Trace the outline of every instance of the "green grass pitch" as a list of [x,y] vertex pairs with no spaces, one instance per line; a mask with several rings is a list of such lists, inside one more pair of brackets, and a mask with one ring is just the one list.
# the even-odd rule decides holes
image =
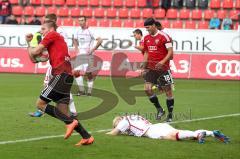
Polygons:
[[[167,141],[125,136],[119,136],[113,137],[105,135],[105,132],[96,132],[99,130],[103,130],[111,128],[112,120],[116,114],[133,113],[137,113],[148,116],[152,123],[157,123],[151,115],[155,113],[155,109],[144,95],[136,98],[136,104],[130,105],[117,93],[116,89],[113,85],[112,80],[108,77],[98,77],[95,82],[95,89],[109,91],[116,96],[118,100],[115,108],[103,114],[87,120],[82,121],[83,125],[90,131],[95,138],[94,144],[90,146],[75,147],[74,144],[81,140],[77,134],[66,140],[61,137],[51,138],[33,141],[3,144],[4,142],[48,136],[63,135],[65,131],[64,124],[46,115],[40,118],[30,118],[27,113],[35,110],[35,102],[42,88],[43,75],[4,74],[0,74],[0,159],[73,159],[77,158],[86,159],[157,159],[205,159],[209,158],[226,159],[236,159],[240,158],[240,116],[236,116],[219,118],[214,119],[171,124],[176,128],[193,130],[198,129],[207,129],[211,130],[218,129],[222,131],[227,135],[231,137],[231,143],[225,144],[211,138],[207,138],[205,144],[199,144],[195,141],[191,140],[183,141]],[[174,95],[175,97],[175,106],[174,111],[176,115],[175,121],[210,117],[240,113],[240,81],[202,80],[188,80],[176,79]],[[103,99],[96,98],[93,93],[93,97],[80,97],[74,96],[75,103],[79,112],[85,112],[97,106]],[[165,95],[158,95],[162,105],[166,110]],[[142,90],[144,85],[140,84],[131,88],[131,90]],[[112,101],[107,97],[103,97],[107,100]],[[105,107],[110,107],[107,103]],[[125,79],[116,79],[120,81]]]

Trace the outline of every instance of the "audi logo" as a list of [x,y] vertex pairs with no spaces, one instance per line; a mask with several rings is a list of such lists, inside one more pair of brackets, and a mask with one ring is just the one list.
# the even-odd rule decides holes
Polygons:
[[216,59],[209,61],[206,67],[206,70],[209,75],[214,76],[219,76],[223,77],[227,76],[234,77],[240,76],[240,61],[234,60],[214,60]]

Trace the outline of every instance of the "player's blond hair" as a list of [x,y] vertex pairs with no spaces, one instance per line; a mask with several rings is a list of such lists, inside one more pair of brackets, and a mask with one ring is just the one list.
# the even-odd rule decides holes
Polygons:
[[119,120],[123,119],[122,118],[121,116],[116,116],[113,120],[113,127],[114,129],[117,125]]

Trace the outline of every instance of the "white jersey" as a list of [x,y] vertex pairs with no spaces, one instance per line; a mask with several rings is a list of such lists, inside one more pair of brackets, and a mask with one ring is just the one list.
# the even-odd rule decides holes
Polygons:
[[79,29],[78,28],[74,34],[74,39],[78,40],[78,44],[79,52],[78,54],[88,54],[89,52],[93,47],[95,39],[93,34],[88,28],[84,29],[80,28]]
[[67,44],[68,38],[67,33],[65,31],[62,27],[58,27],[56,31],[62,36],[64,37],[64,40]]
[[124,116],[123,118],[118,124],[116,128],[120,131],[122,132],[120,133],[125,133],[139,137],[143,136],[152,124],[149,121],[142,117],[138,115],[131,115],[129,116]]

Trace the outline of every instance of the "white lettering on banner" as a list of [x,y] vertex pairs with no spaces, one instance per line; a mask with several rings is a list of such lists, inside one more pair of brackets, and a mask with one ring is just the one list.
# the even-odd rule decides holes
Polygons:
[[[216,59],[209,61],[207,65],[206,66],[206,70],[209,75],[214,76],[219,76],[223,77],[227,76],[234,77],[239,77],[240,75],[240,61],[234,60],[214,60]],[[215,69],[210,69],[213,67]]]
[[188,73],[189,71],[189,62],[186,60],[179,60],[178,63],[180,64],[180,68],[178,70],[177,68],[172,59],[170,62],[170,69],[175,73]]
[[0,67],[6,68],[10,68],[8,67],[13,68],[22,68],[23,66],[24,65],[20,63],[20,59],[18,58],[0,58]]

